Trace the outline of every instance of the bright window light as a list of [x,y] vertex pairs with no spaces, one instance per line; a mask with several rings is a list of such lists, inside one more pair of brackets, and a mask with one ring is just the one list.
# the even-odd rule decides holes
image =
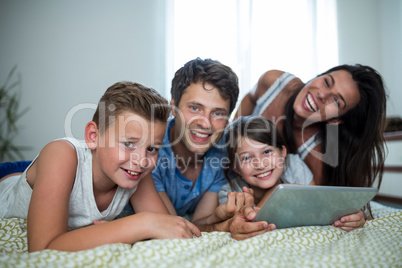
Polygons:
[[290,72],[301,78],[305,82],[322,72],[338,64],[338,48],[336,10],[336,0],[187,0],[170,0],[170,11],[168,15],[168,36],[167,77],[170,85],[174,72],[190,60],[198,57],[215,59],[231,67],[238,74],[241,90],[240,99],[256,84],[259,77],[266,71],[272,69],[278,69]]

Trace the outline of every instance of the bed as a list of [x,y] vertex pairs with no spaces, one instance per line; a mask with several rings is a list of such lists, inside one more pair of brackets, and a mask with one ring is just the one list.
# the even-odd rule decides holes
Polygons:
[[203,237],[191,239],[184,239],[152,240],[135,243],[134,245],[120,244],[105,245],[89,250],[77,252],[63,252],[52,250],[48,250],[32,253],[27,253],[26,220],[17,218],[0,219],[0,267],[23,267],[27,266],[40,267],[268,267],[402,267],[402,209],[388,207],[375,202],[371,202],[373,213],[375,219],[367,222],[364,228],[347,233],[337,228],[329,226],[309,226],[276,230],[242,241],[232,240],[230,233],[222,232],[203,233]]

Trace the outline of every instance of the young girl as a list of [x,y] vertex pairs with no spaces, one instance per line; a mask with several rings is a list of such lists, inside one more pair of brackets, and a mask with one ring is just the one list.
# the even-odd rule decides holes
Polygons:
[[227,203],[227,194],[230,192],[242,192],[244,187],[252,189],[254,196],[254,201],[257,206],[261,207],[269,197],[278,184],[282,183],[303,184],[303,185],[314,184],[312,180],[313,176],[311,172],[298,155],[288,154],[285,143],[273,122],[266,118],[261,116],[249,116],[245,117],[241,117],[232,123],[227,130],[226,137],[229,165],[225,172],[229,182],[220,189],[219,196],[219,204]]
[[[201,235],[197,227],[180,217],[167,215],[168,211],[157,193],[152,179],[147,179],[147,175],[154,167],[166,128],[166,122],[169,112],[167,101],[154,90],[135,83],[121,82],[109,87],[101,99],[92,120],[87,124],[85,130],[85,143],[72,138],[60,139],[47,144],[21,176],[9,177],[0,182],[0,218],[18,217],[27,219],[28,251],[51,249],[70,251],[83,250],[110,243],[126,243],[131,244],[141,240],[157,238],[190,238]],[[136,214],[119,219],[113,220],[121,212],[129,200]],[[99,221],[106,221],[101,224],[91,225]]]
[[[223,204],[227,202],[228,196],[231,192],[243,193],[254,193],[254,202],[257,207],[261,207],[268,199],[278,184],[285,183],[308,185],[314,185],[313,175],[307,166],[297,154],[287,154],[286,145],[275,124],[264,116],[248,116],[238,118],[227,128],[226,138],[229,162],[228,167],[225,172],[229,182],[220,189],[219,196],[219,203]],[[343,222],[347,221],[347,215],[340,220]],[[358,227],[363,227],[356,224],[352,229]],[[338,226],[335,221],[334,226]]]

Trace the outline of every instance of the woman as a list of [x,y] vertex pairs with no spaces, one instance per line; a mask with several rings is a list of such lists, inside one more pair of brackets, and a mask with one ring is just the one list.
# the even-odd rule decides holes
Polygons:
[[384,142],[382,134],[386,110],[386,95],[381,76],[378,72],[369,66],[357,65],[340,65],[325,72],[305,84],[298,78],[291,74],[282,71],[272,70],[265,73],[261,76],[255,88],[244,97],[236,116],[256,114],[265,116],[276,123],[281,133],[285,137],[290,153],[299,153],[313,173],[315,184],[346,186],[371,187],[377,176],[381,185],[384,157]]

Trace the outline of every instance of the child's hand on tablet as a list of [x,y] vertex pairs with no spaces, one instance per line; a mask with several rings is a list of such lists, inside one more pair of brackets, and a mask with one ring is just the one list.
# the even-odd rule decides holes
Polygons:
[[337,227],[343,230],[348,232],[358,228],[362,228],[363,227],[365,223],[365,219],[364,214],[362,210],[359,211],[359,212],[355,214],[351,214],[343,217],[339,220],[334,222],[332,226]]
[[253,192],[252,189],[247,188],[246,191],[242,192],[230,192],[227,196],[228,198],[226,203],[222,204],[215,209],[215,214],[218,219],[222,221],[228,219],[232,217],[238,212],[239,212],[242,207],[247,206],[251,206],[251,208],[254,204]]

